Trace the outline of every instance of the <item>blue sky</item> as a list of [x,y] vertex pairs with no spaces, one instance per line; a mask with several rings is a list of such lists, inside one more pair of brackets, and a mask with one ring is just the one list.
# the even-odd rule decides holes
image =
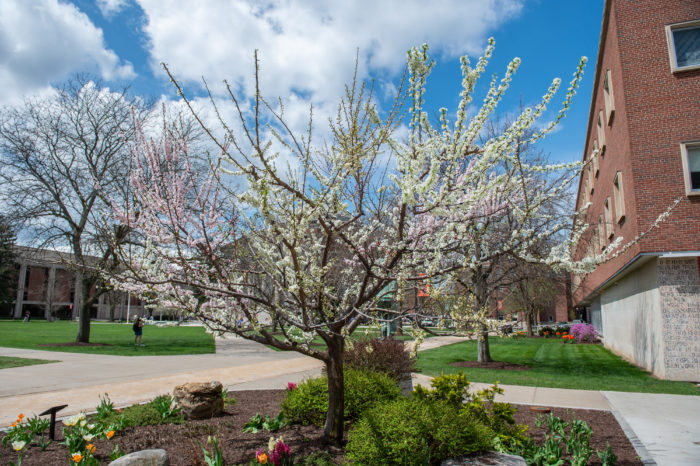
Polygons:
[[262,65],[262,87],[268,97],[281,96],[286,102],[291,123],[301,125],[310,99],[320,114],[332,112],[345,83],[352,75],[355,53],[359,49],[361,77],[375,79],[380,90],[389,91],[402,70],[407,48],[427,42],[438,63],[430,81],[426,108],[433,113],[442,106],[455,110],[460,88],[459,55],[466,53],[475,62],[490,35],[496,39],[496,51],[473,101],[479,103],[492,72],[502,76],[508,62],[517,55],[523,62],[499,111],[507,113],[515,111],[521,98],[526,105],[535,103],[544,93],[554,77],[562,77],[565,87],[555,99],[555,105],[563,100],[565,89],[581,55],[589,58],[587,73],[567,119],[540,147],[558,161],[580,160],[583,148],[604,0],[448,0],[437,2],[398,0],[341,2],[320,0],[211,0],[204,2],[173,0],[4,0],[0,4],[0,79],[6,87],[0,103],[15,104],[24,96],[45,92],[75,72],[88,71],[103,79],[110,86],[128,82],[135,94],[175,101],[177,97],[158,63],[165,60],[193,97],[203,96],[199,80],[203,74],[214,87],[215,99],[224,99],[220,81],[228,78],[241,92],[250,92],[252,85],[252,53],[258,47]]

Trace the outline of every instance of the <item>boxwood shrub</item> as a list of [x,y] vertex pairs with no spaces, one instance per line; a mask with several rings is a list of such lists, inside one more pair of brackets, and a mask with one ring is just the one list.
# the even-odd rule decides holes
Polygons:
[[[350,369],[345,369],[344,376],[344,387],[345,393],[344,414],[345,420],[355,420],[359,418],[363,411],[367,410],[376,402],[386,402],[401,397],[400,391],[395,382],[385,374],[373,372],[367,372]],[[328,408],[328,397],[327,376],[322,376],[317,378],[310,379],[298,384],[297,388],[288,392],[281,406],[283,415],[286,420],[307,425],[323,426]]]
[[477,419],[465,412],[457,412],[453,404],[438,400],[411,398],[400,398],[387,403],[378,403],[357,422],[349,432],[345,455],[356,465],[418,465],[431,464],[447,459],[456,458],[476,452],[490,449],[495,433]]

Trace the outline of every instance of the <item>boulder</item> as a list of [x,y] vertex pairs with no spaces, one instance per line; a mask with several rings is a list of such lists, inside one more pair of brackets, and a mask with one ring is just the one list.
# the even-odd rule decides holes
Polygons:
[[522,466],[526,466],[527,464],[523,457],[501,453],[492,451],[478,453],[458,460],[447,460],[442,462],[440,466]]
[[151,449],[136,452],[123,456],[109,464],[112,466],[169,466],[170,464],[168,456],[166,451],[162,449]]
[[188,383],[175,387],[173,394],[173,403],[174,407],[181,408],[181,412],[185,419],[208,419],[221,413],[224,408],[224,402],[222,396],[222,383],[215,381],[207,383]]

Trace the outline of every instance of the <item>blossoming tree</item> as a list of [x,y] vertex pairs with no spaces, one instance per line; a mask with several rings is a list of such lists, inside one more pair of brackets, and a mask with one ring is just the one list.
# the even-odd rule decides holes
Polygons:
[[[541,117],[561,83],[557,78],[536,107],[527,109],[503,132],[480,143],[482,129],[508,87],[520,61],[512,60],[500,82],[494,77],[480,109],[470,117],[469,108],[477,79],[484,71],[495,44],[491,39],[483,57],[473,67],[465,56],[462,60],[462,91],[454,123],[449,120],[447,109],[441,109],[438,125],[431,122],[424,108],[425,85],[433,65],[425,46],[408,52],[407,78],[392,108],[382,114],[374,104],[372,89],[355,81],[347,89],[330,124],[331,140],[315,146],[311,130],[297,135],[286,122],[282,106],[269,105],[258,89],[249,101],[228,90],[239,115],[236,123],[219,118],[221,127],[217,132],[200,122],[220,151],[209,177],[201,183],[189,167],[190,150],[183,141],[167,137],[154,141],[141,134],[133,151],[134,203],[126,208],[115,208],[118,219],[141,232],[146,240],[141,249],[122,250],[122,261],[131,266],[112,282],[132,292],[158,296],[161,305],[185,309],[205,322],[212,331],[231,333],[284,350],[296,351],[324,361],[328,375],[329,405],[324,434],[339,441],[343,434],[343,352],[363,317],[388,314],[378,304],[390,288],[399,302],[408,288],[490,261],[504,253],[538,261],[566,263],[571,248],[564,244],[535,259],[528,246],[560,230],[571,219],[543,220],[543,206],[560,192],[569,177],[533,194],[528,191],[534,174],[572,169],[573,165],[533,166],[518,158],[517,141]],[[494,249],[474,249],[475,229],[506,213],[516,219],[519,229],[508,231]],[[556,120],[531,133],[531,143],[549,134],[566,111],[582,74],[582,59]],[[394,135],[397,126],[406,123],[408,138],[399,141]],[[187,105],[191,105],[174,78],[173,82]],[[311,344],[315,336],[323,340],[323,347]],[[512,169],[504,172],[504,160]]]

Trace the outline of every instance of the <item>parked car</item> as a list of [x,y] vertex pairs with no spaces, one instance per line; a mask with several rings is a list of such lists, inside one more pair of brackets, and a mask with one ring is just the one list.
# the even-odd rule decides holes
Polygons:
[[429,326],[433,326],[434,324],[433,320],[430,318],[426,317],[421,320],[421,325],[424,327]]

